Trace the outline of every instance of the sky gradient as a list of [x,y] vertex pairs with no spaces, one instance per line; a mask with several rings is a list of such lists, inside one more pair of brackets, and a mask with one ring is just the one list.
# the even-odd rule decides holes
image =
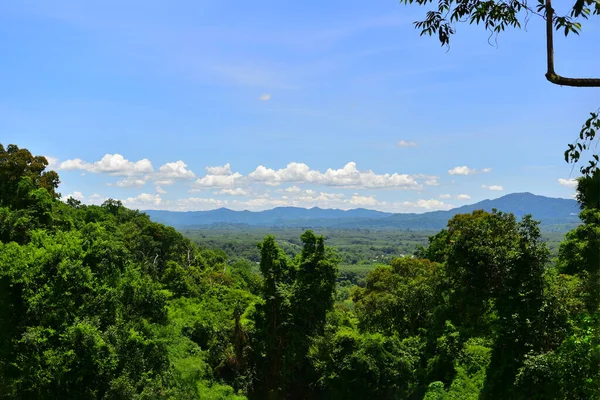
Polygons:
[[[411,23],[425,14],[425,8],[402,6],[396,1],[229,1],[75,1],[0,1],[0,144],[13,143],[47,157],[61,176],[60,192],[91,204],[115,197],[130,207],[144,209],[201,210],[220,208],[259,210],[286,205],[345,209],[361,207],[396,212],[421,212],[454,207],[515,192],[526,192],[555,197],[571,198],[577,170],[562,159],[566,144],[574,141],[584,120],[600,106],[600,90],[558,87],[545,81],[545,46],[543,21],[533,16],[525,30],[509,31],[489,40],[484,28],[460,25],[449,49],[441,48],[436,38],[421,37]],[[597,18],[584,23],[581,37],[556,38],[557,72],[565,76],[600,76],[600,28]]]

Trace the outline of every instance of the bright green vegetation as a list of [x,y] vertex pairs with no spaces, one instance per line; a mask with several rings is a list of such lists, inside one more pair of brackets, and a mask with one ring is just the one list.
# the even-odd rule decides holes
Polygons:
[[[338,249],[342,265],[372,264],[378,262],[388,263],[393,259],[399,256],[413,254],[419,245],[425,245],[429,236],[436,233],[435,231],[413,231],[358,229],[318,229],[329,245]],[[182,229],[183,234],[202,247],[223,249],[231,258],[241,257],[256,262],[260,261],[260,254],[256,247],[256,243],[262,241],[265,235],[272,234],[276,236],[279,244],[289,255],[294,256],[301,248],[299,237],[304,230],[297,228],[224,227],[208,227],[200,229]]]
[[[600,209],[595,192],[600,177],[582,179],[579,187],[583,224],[568,234],[553,260],[535,222],[528,216],[519,221],[511,214],[480,211],[455,216],[412,257],[397,257],[372,265],[361,286],[338,276],[346,242],[340,240],[341,254],[325,243],[336,241],[334,233],[328,231],[324,237],[307,230],[280,242],[272,235],[265,235],[257,248],[259,262],[232,255],[232,250],[245,247],[245,238],[227,251],[201,248],[172,228],[152,222],[145,214],[124,208],[120,202],[108,199],[102,206],[87,206],[73,200],[62,203],[57,193],[58,175],[45,171],[46,160],[13,145],[0,150],[0,399],[10,399],[428,399],[600,399]],[[364,246],[360,232],[354,232],[355,246]]]
[[[353,283],[364,282],[364,277],[379,264],[389,264],[394,258],[413,255],[419,247],[427,245],[429,237],[437,233],[436,231],[421,231],[382,229],[319,229],[319,233],[324,236],[328,245],[337,249],[341,259],[339,267],[340,271],[340,280],[350,279]],[[223,250],[231,260],[245,259],[257,264],[260,260],[260,253],[256,245],[263,240],[266,235],[272,234],[276,236],[279,246],[291,257],[295,256],[301,249],[301,242],[299,238],[304,230],[297,228],[269,228],[246,226],[211,226],[203,228],[186,228],[181,230],[182,234],[202,248]],[[547,244],[551,257],[557,257],[559,247],[565,235],[561,233],[551,232],[542,232],[542,240]]]

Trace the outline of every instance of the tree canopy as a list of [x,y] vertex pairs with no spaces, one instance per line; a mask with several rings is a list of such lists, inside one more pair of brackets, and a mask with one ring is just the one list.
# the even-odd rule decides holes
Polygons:
[[[600,391],[600,371],[598,269],[599,207],[594,192],[597,176],[580,181],[581,225],[566,236],[556,260],[551,260],[537,223],[527,216],[518,221],[511,213],[477,211],[457,215],[415,255],[397,258],[372,270],[359,286],[338,279],[339,254],[325,244],[325,238],[309,230],[300,235],[297,252],[287,255],[270,234],[259,244],[259,265],[242,259],[232,260],[224,251],[199,247],[172,228],[152,222],[145,213],[128,209],[115,199],[98,206],[59,200],[55,190],[58,176],[45,170],[44,161],[15,146],[8,147],[24,161],[12,178],[20,190],[4,196],[0,214],[0,388],[0,398],[185,399],[512,399],[595,399]],[[0,160],[0,171],[5,171],[18,161],[7,156]]]

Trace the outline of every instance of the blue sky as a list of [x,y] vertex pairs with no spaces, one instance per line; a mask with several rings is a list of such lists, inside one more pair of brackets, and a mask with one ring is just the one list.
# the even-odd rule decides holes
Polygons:
[[[571,197],[577,171],[562,160],[566,144],[574,140],[584,119],[600,105],[600,90],[557,87],[545,81],[545,45],[542,21],[532,17],[527,30],[504,32],[492,46],[483,28],[460,25],[448,52],[433,38],[421,37],[411,24],[425,13],[425,8],[401,6],[397,1],[216,1],[75,1],[33,2],[0,2],[0,144],[14,143],[48,157],[61,177],[60,192],[96,204],[107,198],[121,199],[130,207],[145,209],[200,210],[222,207],[257,210],[286,205],[348,209],[360,207],[399,212],[420,212],[453,207],[520,191],[556,197]],[[581,37],[557,38],[557,72],[570,76],[600,76],[600,25],[597,18],[586,23]]]

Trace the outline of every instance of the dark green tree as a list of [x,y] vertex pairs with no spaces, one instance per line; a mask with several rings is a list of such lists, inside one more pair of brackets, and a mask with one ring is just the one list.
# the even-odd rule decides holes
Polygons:
[[260,269],[264,279],[262,296],[264,302],[258,306],[256,326],[264,342],[264,358],[257,359],[261,373],[256,390],[257,395],[272,398],[283,398],[287,396],[294,398],[305,398],[309,396],[311,380],[315,376],[308,355],[313,338],[323,333],[327,314],[333,307],[338,258],[336,254],[325,246],[323,237],[314,235],[313,231],[306,231],[301,237],[303,248],[295,260],[290,260],[279,247],[272,236],[267,236],[260,245],[261,255]]
[[[26,197],[27,193],[23,193],[24,190],[29,191],[42,188],[46,190],[52,199],[56,199],[60,196],[56,191],[60,182],[57,172],[45,170],[48,165],[47,159],[42,156],[34,156],[26,149],[21,149],[17,146],[13,144],[7,146],[6,149],[0,143],[0,207],[19,208],[25,208],[22,202]],[[20,184],[24,178],[29,180],[25,187]]]

